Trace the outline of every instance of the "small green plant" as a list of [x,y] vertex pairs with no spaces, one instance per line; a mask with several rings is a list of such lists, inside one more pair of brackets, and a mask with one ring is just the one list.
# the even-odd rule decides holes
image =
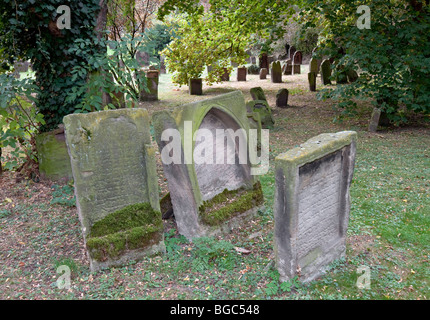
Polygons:
[[70,207],[76,206],[76,201],[74,195],[74,189],[72,186],[68,185],[61,186],[57,185],[53,185],[52,187],[53,191],[52,194],[53,198],[50,202],[51,206],[53,204],[58,204]]
[[1,209],[0,212],[0,219],[3,218],[5,218],[12,214],[12,212],[6,209]]
[[237,263],[239,258],[238,254],[234,250],[235,246],[229,242],[222,240],[218,240],[212,237],[201,237],[193,240],[194,245],[195,243],[194,258],[192,264],[194,270],[201,272],[214,268],[216,268],[219,270],[232,270]]
[[0,151],[0,162],[3,162],[6,170],[13,170],[22,171],[26,163],[30,168],[32,163],[37,163],[35,141],[35,137],[39,131],[39,125],[45,123],[42,114],[34,107],[33,103],[35,99],[31,94],[37,91],[33,80],[29,79],[15,79],[12,74],[0,74],[0,149],[6,147],[11,147],[11,152],[6,156],[2,156]]
[[188,241],[184,236],[180,235],[176,237],[175,234],[175,230],[172,228],[169,232],[165,233],[164,243],[165,243],[167,253],[176,253],[181,249],[180,244],[184,244],[188,243]]
[[281,293],[291,292],[294,288],[299,288],[300,284],[298,280],[298,277],[296,276],[288,281],[280,282],[279,280],[279,276],[280,276],[277,270],[273,270],[269,273],[269,277],[272,279],[267,285],[265,291],[268,296],[273,296],[278,294]]

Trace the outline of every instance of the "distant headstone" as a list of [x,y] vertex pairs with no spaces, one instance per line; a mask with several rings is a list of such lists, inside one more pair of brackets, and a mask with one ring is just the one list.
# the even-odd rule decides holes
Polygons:
[[140,107],[69,115],[63,119],[73,175],[77,209],[89,257],[91,270],[96,271],[106,267],[123,265],[130,261],[136,261],[160,251],[165,251],[162,220],[159,203],[155,150],[151,143],[151,137],[149,124],[150,120],[146,109]]
[[268,72],[266,68],[264,68],[260,69],[260,71],[259,78],[261,79],[265,79],[267,78],[267,74]]
[[266,53],[262,53],[259,58],[259,66],[260,70],[262,68],[266,68],[268,70],[269,68],[268,57]]
[[288,106],[288,102],[289,92],[286,88],[285,88],[278,90],[278,91],[276,95],[276,107],[282,108],[286,108]]
[[266,97],[262,88],[260,87],[254,87],[250,89],[250,93],[252,97],[253,100],[263,100],[267,101]]
[[315,58],[311,58],[309,62],[309,72],[315,72],[317,75],[318,71],[318,60]]
[[356,132],[350,131],[322,134],[312,138],[299,146],[275,157],[274,243],[275,259],[277,269],[280,275],[280,281],[287,281],[297,276],[301,282],[311,281],[321,276],[332,262],[345,256],[346,250],[346,237],[349,219],[350,207],[350,186],[353,174],[356,150]]
[[321,65],[321,77],[323,85],[329,85],[331,84],[331,80],[330,79],[332,71],[331,68],[331,63],[328,59],[324,59]]
[[348,69],[346,72],[347,77],[349,82],[352,83],[358,80],[358,75],[356,71],[352,69]]
[[189,86],[189,94],[192,95],[202,95],[202,87],[203,85],[201,77],[196,79],[189,79],[188,88]]
[[144,101],[157,101],[158,99],[158,92],[159,76],[159,72],[160,71],[149,68],[151,69],[145,71],[145,73],[147,80],[147,86],[149,90],[148,93],[146,90],[142,90],[140,93],[139,97],[139,101],[143,102]]
[[239,67],[241,68],[237,68],[237,81],[246,81],[247,69],[246,67]]
[[257,57],[253,56],[251,58],[251,64],[256,64],[256,58]]
[[316,81],[317,73],[315,72],[309,72],[308,74],[309,90],[312,92],[316,91]]
[[271,64],[271,79],[272,83],[282,83],[282,73],[280,61],[276,61]]
[[230,74],[229,73],[228,69],[226,68],[224,68],[224,72],[222,76],[221,77],[221,81],[229,81]]
[[301,51],[297,51],[294,53],[293,60],[293,64],[296,64],[301,65],[303,60],[303,56]]
[[371,132],[376,132],[378,128],[378,126],[388,126],[390,122],[386,112],[382,112],[380,108],[375,107],[373,110],[369,124],[368,131]]

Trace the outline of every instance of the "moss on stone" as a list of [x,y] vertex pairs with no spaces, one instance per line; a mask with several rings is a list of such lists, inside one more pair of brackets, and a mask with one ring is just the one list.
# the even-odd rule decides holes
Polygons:
[[160,235],[163,229],[163,225],[160,212],[153,210],[149,203],[142,203],[128,206],[115,212],[110,214],[94,224],[87,240],[87,246],[94,260],[105,261],[109,258],[115,259],[127,250],[131,250],[141,248],[152,242],[161,240]]
[[255,207],[262,204],[264,200],[260,182],[259,181],[254,184],[252,189],[241,188],[236,190],[229,190],[225,189],[224,191],[213,198],[204,202],[199,208],[199,214],[203,223],[212,226],[220,225],[222,222],[226,221],[234,216],[238,215]]

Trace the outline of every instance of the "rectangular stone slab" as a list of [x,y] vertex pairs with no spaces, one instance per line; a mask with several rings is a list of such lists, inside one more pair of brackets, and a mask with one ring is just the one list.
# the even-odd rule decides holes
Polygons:
[[[155,157],[155,151],[151,144],[151,138],[149,130],[149,117],[146,109],[137,108],[135,109],[124,109],[69,115],[64,118],[66,137],[74,180],[77,207],[85,240],[89,236],[93,225],[107,216],[127,206],[140,203],[149,203],[154,210],[160,212]],[[90,258],[92,269],[95,269],[95,262]],[[120,261],[127,260],[122,257]]]
[[282,282],[297,276],[304,282],[310,281],[320,276],[331,262],[342,257],[345,253],[345,240],[349,217],[350,205],[349,190],[355,162],[356,133],[352,131],[322,134],[311,139],[302,145],[277,156],[275,160],[275,202],[274,206],[275,226],[274,246],[277,266]]

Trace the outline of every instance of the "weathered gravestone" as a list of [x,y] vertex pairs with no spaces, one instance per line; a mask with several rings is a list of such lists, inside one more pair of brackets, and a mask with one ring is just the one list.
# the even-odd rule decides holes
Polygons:
[[330,79],[332,71],[331,68],[331,63],[328,59],[324,59],[321,65],[321,78],[323,85],[330,85],[331,83],[331,79]]
[[203,94],[202,90],[203,86],[203,82],[202,78],[199,78],[195,79],[189,79],[188,84],[189,90],[189,94],[192,95],[201,95]]
[[237,68],[237,81],[246,81],[247,69],[246,67],[241,67]]
[[91,270],[95,271],[106,267],[122,265],[132,260],[137,261],[146,255],[165,250],[163,238],[163,225],[160,211],[155,156],[155,151],[151,144],[151,137],[149,129],[149,117],[146,109],[135,108],[95,112],[84,114],[74,114],[64,117],[66,140],[69,152],[75,187],[76,204],[89,257]]
[[[190,239],[229,230],[236,224],[242,224],[246,218],[252,216],[263,201],[260,185],[253,174],[256,165],[250,162],[247,140],[250,136],[250,130],[248,117],[243,96],[241,92],[236,91],[209,99],[185,105],[170,111],[155,112],[152,118],[157,142],[160,150],[165,175],[167,180],[174,213],[179,233]],[[248,139],[255,142],[257,139]]]
[[257,57],[253,56],[251,58],[251,64],[256,64],[256,58]]
[[158,99],[158,93],[159,75],[159,71],[154,68],[150,68],[149,70],[144,71],[147,79],[147,87],[148,91],[144,89],[140,93],[139,97],[139,101],[143,102],[144,101],[157,101]]
[[276,95],[276,106],[281,108],[285,108],[288,106],[288,102],[289,92],[286,88],[283,88],[278,91]]
[[271,82],[274,83],[282,83],[282,70],[280,61],[276,61],[271,64]]
[[70,165],[70,160],[65,139],[64,126],[60,125],[57,129],[37,135],[35,139],[36,146],[38,153],[39,172],[42,179],[48,179],[56,181],[69,181],[72,177],[72,169]]
[[275,261],[280,275],[280,282],[299,276],[300,281],[307,282],[319,277],[331,262],[345,255],[345,241],[349,218],[350,206],[349,190],[353,174],[356,148],[356,133],[352,131],[323,134],[312,138],[300,146],[279,155],[275,159],[275,188],[274,219],[275,223],[274,236]]
[[303,56],[301,51],[297,51],[294,53],[293,60],[293,64],[301,65],[303,61]]
[[312,92],[316,91],[316,81],[317,73],[315,72],[309,72],[308,75],[309,90]]
[[261,87],[254,87],[250,89],[250,93],[254,101],[255,100],[263,100],[267,101],[264,91]]
[[259,79],[263,80],[267,78],[267,74],[268,72],[266,68],[261,68],[263,69],[260,69]]

